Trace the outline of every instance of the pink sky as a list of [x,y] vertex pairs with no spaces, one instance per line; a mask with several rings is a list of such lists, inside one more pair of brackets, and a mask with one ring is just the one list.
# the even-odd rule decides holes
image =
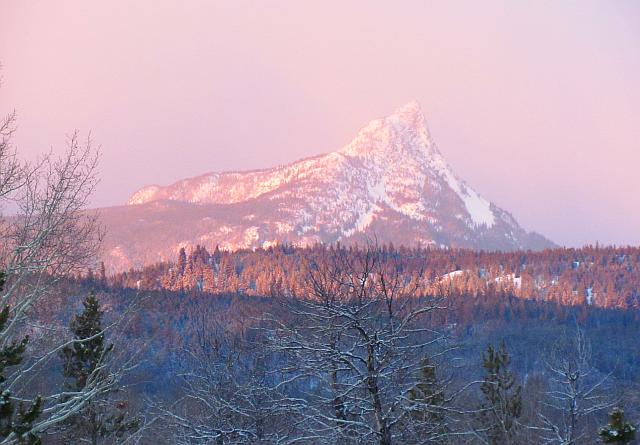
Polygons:
[[14,140],[26,158],[50,149],[63,150],[65,134],[77,129],[91,132],[103,149],[101,185],[94,198],[95,206],[122,204],[135,189],[150,183],[164,184],[209,171],[268,167],[340,148],[370,119],[386,114],[413,98],[421,102],[436,142],[457,173],[490,200],[512,212],[525,228],[536,230],[565,246],[592,243],[640,244],[640,3],[636,1],[467,1],[386,1],[263,1],[259,2],[159,1],[3,1],[0,5],[0,60],[3,64],[0,112],[19,111],[19,130]]

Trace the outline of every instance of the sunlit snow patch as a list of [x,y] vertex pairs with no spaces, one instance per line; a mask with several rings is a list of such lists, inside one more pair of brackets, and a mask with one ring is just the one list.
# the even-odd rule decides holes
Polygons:
[[446,162],[439,152],[435,152],[431,161],[432,165],[441,175],[454,192],[458,195],[463,202],[468,212],[473,223],[477,226],[485,224],[488,227],[492,227],[495,223],[495,218],[490,203],[479,195],[472,189],[465,185],[461,184],[459,180],[454,176]]

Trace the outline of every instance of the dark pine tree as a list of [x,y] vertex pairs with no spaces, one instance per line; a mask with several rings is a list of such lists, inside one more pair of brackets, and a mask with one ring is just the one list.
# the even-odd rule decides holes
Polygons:
[[636,435],[636,427],[630,423],[624,421],[624,411],[618,408],[614,408],[610,414],[609,424],[601,428],[599,432],[599,435],[603,443],[624,444],[628,444],[634,442]]
[[[63,370],[65,384],[70,391],[81,391],[93,387],[98,387],[111,378],[106,365],[113,348],[112,344],[105,345],[105,336],[102,324],[103,313],[96,297],[92,293],[83,301],[84,311],[73,318],[70,325],[74,338],[71,344],[62,350]],[[116,400],[112,396],[118,389],[109,386],[109,390],[92,399],[75,415],[70,417],[66,424],[68,437],[74,444],[82,438],[87,440],[93,445],[99,444],[102,439],[120,437],[137,428],[139,421],[128,412],[126,401]]]
[[[43,405],[42,399],[38,397],[31,403],[19,402],[17,413],[15,401],[11,393],[6,387],[6,381],[5,370],[9,367],[19,365],[22,361],[29,339],[26,335],[22,340],[11,342],[0,349],[0,439],[5,439],[11,436],[21,445],[40,445],[41,441],[37,435],[31,432],[34,422],[41,416]],[[6,305],[0,313],[0,332],[4,333],[10,316],[10,307]],[[3,287],[5,282],[4,273],[0,272],[0,291]]]
[[414,387],[408,391],[407,397],[410,403],[410,414],[409,418],[410,428],[415,434],[423,440],[430,438],[429,443],[444,443],[446,440],[447,428],[445,423],[444,408],[445,399],[444,388],[437,376],[435,365],[426,358],[422,360],[419,371],[418,381]]
[[102,286],[106,286],[107,284],[106,270],[104,262],[101,262],[100,265],[100,270],[99,275],[100,285]]
[[482,355],[485,376],[480,388],[484,398],[479,415],[480,427],[478,429],[491,445],[501,445],[518,443],[516,438],[518,427],[517,419],[520,417],[522,409],[521,386],[516,384],[516,379],[510,368],[510,357],[503,341],[499,351],[489,344],[486,354]]
[[180,248],[176,267],[177,266],[178,273],[181,277],[184,274],[186,266],[187,259],[187,255],[183,246],[182,248]]

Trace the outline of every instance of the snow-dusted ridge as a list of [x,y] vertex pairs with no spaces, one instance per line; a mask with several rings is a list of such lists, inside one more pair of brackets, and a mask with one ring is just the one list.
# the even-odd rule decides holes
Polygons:
[[203,240],[230,248],[263,246],[281,242],[308,243],[358,240],[374,234],[379,240],[412,245],[416,243],[501,250],[545,247],[553,245],[541,236],[526,233],[509,214],[491,203],[457,176],[441,154],[429,131],[419,104],[413,101],[382,118],[374,120],[361,128],[351,142],[339,150],[278,167],[261,170],[211,173],[177,182],[164,188],[156,185],[143,188],[132,195],[128,202],[130,209],[155,202],[175,202],[198,206],[199,219],[193,230],[193,244]]
[[378,203],[382,202],[397,211],[413,219],[424,220],[427,210],[425,204],[420,199],[400,204],[388,194],[387,190],[397,191],[398,187],[386,184],[385,178],[389,161],[404,162],[407,169],[404,176],[412,181],[412,185],[418,188],[427,179],[429,170],[440,175],[463,202],[469,217],[469,225],[492,227],[496,219],[489,202],[468,186],[454,174],[431,139],[421,108],[417,102],[412,101],[385,118],[374,120],[360,130],[352,142],[339,151],[299,161],[282,167],[246,172],[232,172],[212,173],[192,179],[180,181],[168,187],[148,186],[133,194],[127,204],[140,204],[160,199],[176,200],[202,204],[206,203],[229,204],[256,198],[294,181],[313,177],[331,167],[336,167],[345,162],[342,157],[350,157],[373,168],[374,177],[367,179],[366,184],[370,201],[361,212],[354,227],[356,231],[366,228]]

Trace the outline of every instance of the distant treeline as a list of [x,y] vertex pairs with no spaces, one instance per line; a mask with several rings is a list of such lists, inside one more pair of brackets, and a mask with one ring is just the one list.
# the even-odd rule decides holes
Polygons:
[[[378,247],[380,260],[400,269],[408,286],[418,283],[416,296],[462,295],[480,298],[506,295],[534,301],[554,302],[566,306],[594,306],[607,308],[640,309],[640,247],[608,247],[590,246],[578,249],[559,248],[542,251],[491,252],[454,249],[407,248],[383,245]],[[159,263],[108,277],[104,273],[104,268],[92,278],[114,287],[153,290],[161,289],[209,294],[228,293],[261,296],[283,295],[301,297],[308,293],[307,280],[311,268],[319,267],[337,252],[347,257],[363,250],[357,247],[327,246],[321,245],[303,248],[284,245],[263,249],[229,252],[215,248],[212,253],[200,245],[192,249],[181,249],[175,261]]]

